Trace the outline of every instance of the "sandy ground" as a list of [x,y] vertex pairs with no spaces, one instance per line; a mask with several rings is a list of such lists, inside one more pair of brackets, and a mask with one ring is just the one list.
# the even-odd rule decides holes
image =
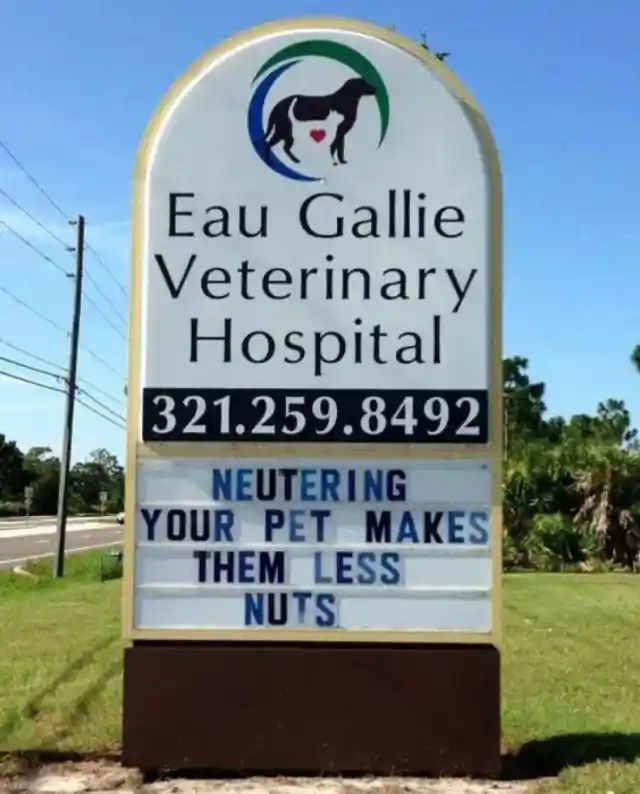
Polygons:
[[436,780],[409,778],[342,779],[334,778],[253,778],[233,780],[204,780],[173,778],[144,783],[139,773],[113,764],[86,763],[82,764],[43,767],[33,772],[0,779],[0,790],[5,794],[21,794],[26,791],[41,794],[77,794],[107,792],[111,794],[205,794],[211,792],[217,794],[530,794],[534,788],[531,783],[457,780]]

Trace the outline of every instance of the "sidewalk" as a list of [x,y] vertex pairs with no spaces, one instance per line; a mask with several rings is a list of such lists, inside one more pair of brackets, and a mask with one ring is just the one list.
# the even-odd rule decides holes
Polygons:
[[216,794],[528,794],[533,788],[532,783],[489,782],[460,780],[436,780],[409,778],[356,778],[348,779],[330,778],[254,778],[227,780],[219,779],[203,780],[179,778],[170,778],[144,784],[138,771],[125,769],[118,765],[92,762],[83,764],[69,764],[44,767],[31,774],[10,778],[0,779],[0,790],[5,794],[102,794]]

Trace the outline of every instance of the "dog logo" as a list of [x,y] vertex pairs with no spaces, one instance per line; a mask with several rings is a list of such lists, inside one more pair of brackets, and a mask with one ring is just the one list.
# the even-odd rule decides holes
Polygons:
[[[249,137],[255,151],[266,165],[281,176],[298,181],[316,182],[323,178],[295,169],[302,162],[298,149],[304,149],[308,143],[326,147],[333,167],[347,164],[348,136],[358,122],[359,112],[363,102],[373,101],[377,104],[380,126],[377,148],[381,146],[386,136],[390,118],[390,105],[388,91],[380,74],[369,60],[348,46],[328,40],[310,40],[289,45],[277,52],[263,64],[253,80],[254,90],[249,104],[247,120]],[[332,93],[289,93],[273,103],[269,101],[274,88],[282,76],[298,64],[307,64],[311,58],[323,58],[347,68],[343,79],[339,79]]]

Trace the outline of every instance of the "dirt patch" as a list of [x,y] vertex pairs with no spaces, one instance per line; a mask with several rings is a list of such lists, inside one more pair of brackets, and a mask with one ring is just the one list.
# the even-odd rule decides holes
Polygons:
[[50,764],[28,771],[24,769],[7,770],[8,775],[0,779],[0,790],[4,794],[208,794],[532,794],[536,788],[533,783],[514,782],[476,781],[460,779],[385,778],[342,779],[338,778],[265,778],[259,777],[231,780],[215,779],[203,780],[180,778],[166,778],[145,784],[139,771],[124,768],[117,763],[97,762]]

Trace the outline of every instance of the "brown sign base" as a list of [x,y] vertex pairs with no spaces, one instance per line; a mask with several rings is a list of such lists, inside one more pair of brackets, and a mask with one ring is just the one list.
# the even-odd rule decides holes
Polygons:
[[123,764],[152,773],[164,769],[197,769],[239,774],[354,774],[455,776],[459,775],[496,776],[500,771],[500,655],[491,646],[303,646],[252,644],[139,643],[125,650],[123,740]]

